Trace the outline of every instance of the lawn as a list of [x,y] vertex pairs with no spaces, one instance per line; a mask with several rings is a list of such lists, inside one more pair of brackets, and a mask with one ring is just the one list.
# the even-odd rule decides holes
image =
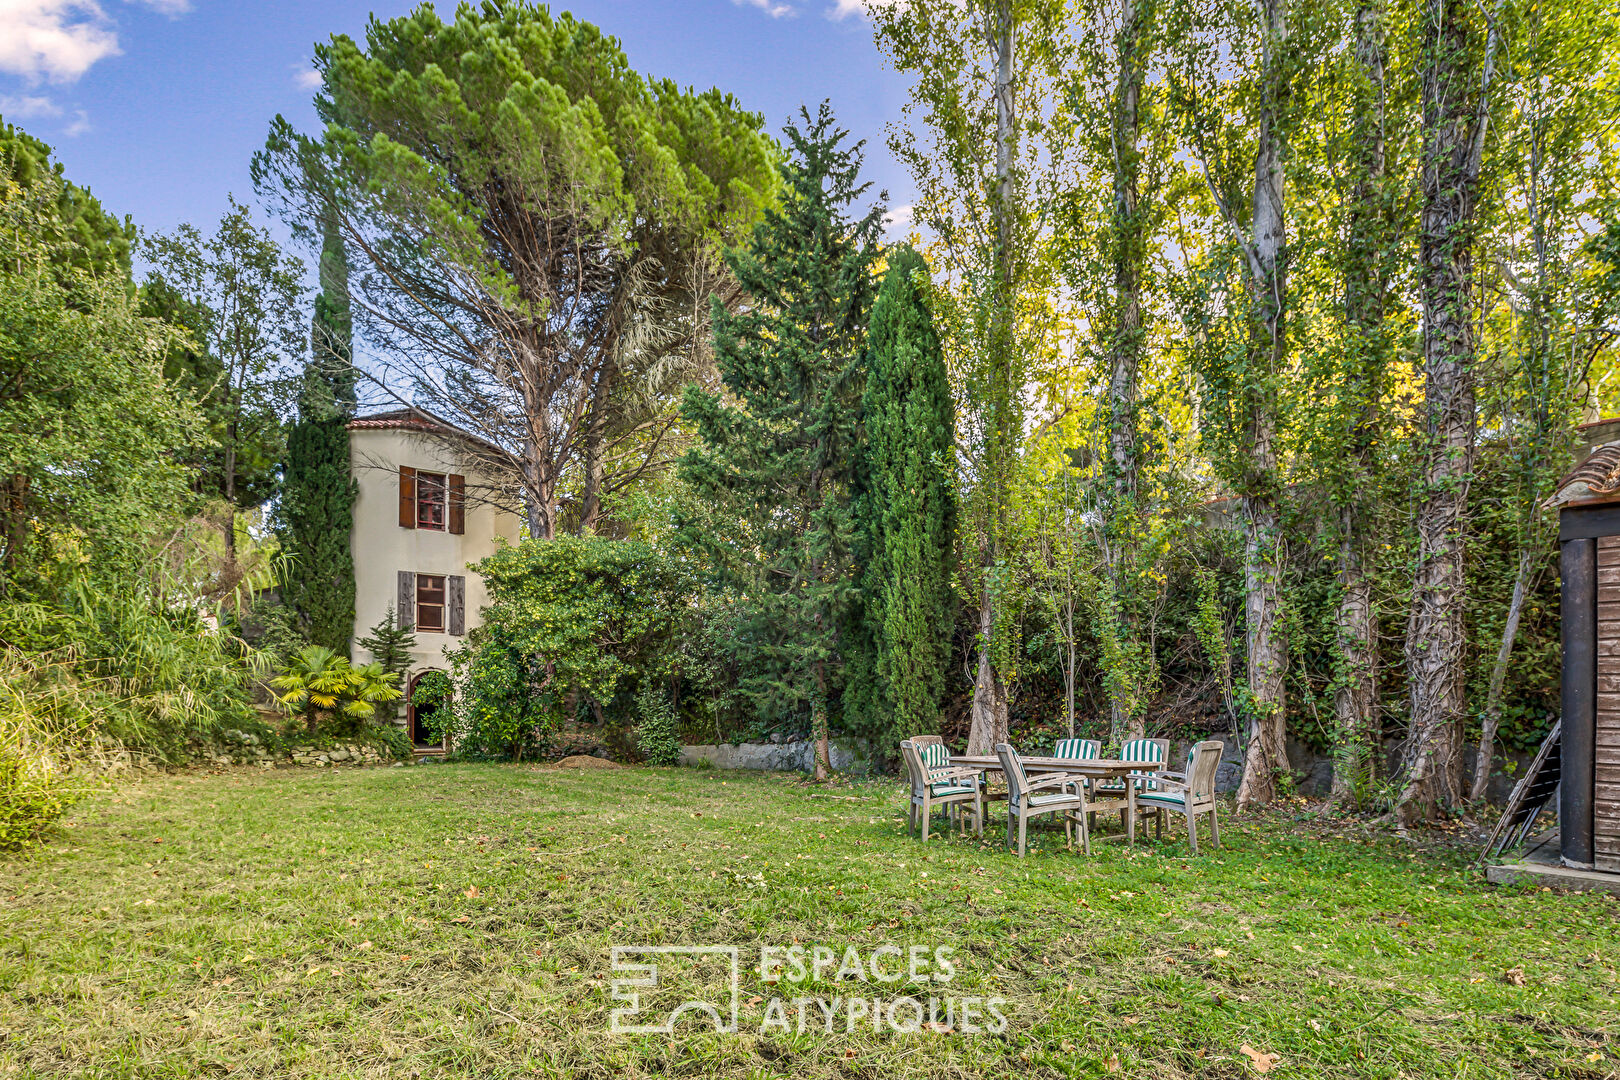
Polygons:
[[[1188,859],[1183,833],[1133,852],[1105,840],[1090,859],[1064,851],[1061,832],[1040,831],[1027,861],[966,838],[908,840],[898,783],[812,786],[795,777],[688,770],[586,770],[474,764],[409,768],[172,774],[107,792],[81,807],[48,847],[0,861],[0,1076],[524,1077],[1243,1077],[1269,1066],[1272,1077],[1617,1077],[1620,904],[1609,898],[1490,887],[1466,869],[1466,856],[1288,816],[1225,818],[1225,851]],[[672,1035],[610,1033],[611,945],[736,945],[741,948],[740,1032],[720,1035],[688,1016]],[[853,946],[866,979],[764,980],[759,949],[797,945],[843,962]],[[900,1032],[862,1016],[849,1000],[907,996],[939,998],[934,1027]],[[717,969],[703,960],[666,965],[656,1004],[693,986],[714,987]],[[915,946],[923,946],[924,972],[956,968],[948,983],[875,982]],[[1005,1030],[971,1033],[956,1006],[968,999],[1001,999]],[[800,1031],[793,998],[840,999],[830,1035],[815,1004]]]

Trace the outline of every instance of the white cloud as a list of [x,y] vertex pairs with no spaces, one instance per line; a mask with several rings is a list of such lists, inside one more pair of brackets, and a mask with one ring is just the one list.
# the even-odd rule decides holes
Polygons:
[[892,230],[908,228],[913,224],[913,206],[908,203],[890,208],[883,216],[883,225],[886,230]]
[[118,41],[100,5],[93,0],[0,0],[0,70],[21,76],[35,83],[42,77],[59,82],[69,82],[77,79],[99,59],[119,53]]
[[189,12],[192,8],[192,0],[126,0],[126,2],[137,2],[159,13],[173,17]]
[[[733,0],[733,3],[739,6],[752,6],[764,12],[772,18],[779,18],[796,14],[796,9],[787,3],[777,2],[777,0]],[[840,0],[841,4],[847,0]]]
[[318,89],[322,84],[323,80],[320,72],[312,68],[305,68],[298,64],[292,81],[301,89],[308,90]]
[[0,95],[0,114],[11,120],[27,120],[41,118],[56,117],[62,115],[62,108],[48,97],[24,94],[15,96],[9,95]]
[[835,5],[827,11],[828,17],[834,20],[841,20],[852,15],[859,15],[864,17],[870,8],[892,6],[897,0],[835,0]]
[[70,138],[83,134],[91,130],[87,112],[82,109],[77,109],[73,120],[63,130],[63,135]]

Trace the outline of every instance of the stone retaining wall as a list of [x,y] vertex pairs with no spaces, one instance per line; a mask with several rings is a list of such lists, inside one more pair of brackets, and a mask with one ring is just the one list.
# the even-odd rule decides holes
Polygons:
[[[694,766],[706,761],[715,768],[810,772],[814,763],[814,742],[806,738],[776,742],[682,746],[680,764]],[[864,740],[849,738],[834,738],[830,740],[829,752],[832,768],[840,772],[868,772],[871,767],[869,750]]]

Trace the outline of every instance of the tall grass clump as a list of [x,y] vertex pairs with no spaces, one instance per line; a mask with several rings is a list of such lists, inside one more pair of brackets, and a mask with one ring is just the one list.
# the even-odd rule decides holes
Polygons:
[[86,765],[92,745],[93,700],[71,675],[72,663],[62,658],[30,658],[16,649],[0,650],[0,850],[14,850],[34,842],[90,788]]

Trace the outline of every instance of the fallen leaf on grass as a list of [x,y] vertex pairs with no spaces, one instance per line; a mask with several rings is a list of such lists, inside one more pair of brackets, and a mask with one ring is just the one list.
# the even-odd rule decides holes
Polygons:
[[1505,982],[1511,985],[1518,986],[1522,986],[1526,985],[1526,980],[1523,966],[1516,966],[1504,972],[1502,977]]
[[1117,1055],[1111,1055],[1104,1063],[1105,1069],[1111,1073],[1120,1071],[1120,1062]]
[[1230,955],[1229,950],[1217,948],[1212,951],[1212,955],[1218,958],[1223,958]]
[[938,1034],[948,1034],[955,1030],[951,1025],[938,1022],[925,1023],[925,1028]]
[[360,950],[367,950],[373,947],[372,941],[367,940],[360,942],[357,948]]
[[470,899],[475,899],[481,896],[481,892],[478,886],[474,885],[468,888],[463,895]]
[[1254,1071],[1258,1073],[1267,1073],[1275,1066],[1280,1059],[1279,1055],[1261,1052],[1244,1043],[1240,1048],[1240,1052],[1249,1057]]

